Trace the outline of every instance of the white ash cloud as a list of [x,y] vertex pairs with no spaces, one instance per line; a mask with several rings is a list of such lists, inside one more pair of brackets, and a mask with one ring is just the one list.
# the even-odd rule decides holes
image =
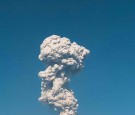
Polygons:
[[89,50],[82,46],[81,46],[74,42],[72,44],[71,41],[67,38],[65,37],[61,38],[61,37],[56,35],[52,35],[52,36],[46,38],[43,42],[40,47],[40,50],[39,59],[45,63],[48,67],[44,71],[40,71],[38,75],[42,79],[41,86],[41,96],[39,99],[39,101],[49,104],[55,107],[54,108],[54,109],[59,111],[60,113],[60,115],[77,115],[77,111],[78,105],[77,99],[75,98],[74,93],[73,91],[66,88],[67,83],[70,81],[70,75],[75,72],[82,69],[83,65],[83,61],[86,56],[89,52]]

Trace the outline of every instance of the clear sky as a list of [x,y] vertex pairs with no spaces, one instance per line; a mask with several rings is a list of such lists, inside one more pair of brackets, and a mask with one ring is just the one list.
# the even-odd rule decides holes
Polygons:
[[38,60],[39,51],[39,47],[44,38],[54,34],[67,37],[81,45],[85,46],[86,48],[90,49],[91,53],[85,61],[85,67],[80,74],[72,77],[71,80],[70,87],[74,90],[76,98],[78,98],[80,104],[78,110],[79,115],[135,115],[135,1],[133,0],[56,0],[0,0],[0,115],[58,115],[47,106],[40,103],[37,100],[40,95],[40,83],[41,81],[38,77],[38,72],[45,69],[43,63]]

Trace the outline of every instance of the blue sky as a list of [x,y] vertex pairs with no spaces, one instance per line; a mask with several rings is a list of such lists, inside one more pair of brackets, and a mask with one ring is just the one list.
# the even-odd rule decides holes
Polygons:
[[79,106],[78,111],[79,115],[135,115],[135,43],[135,0],[56,0],[0,0],[0,115],[58,115],[57,113],[53,112],[51,108],[38,102],[37,100],[40,95],[40,80],[37,75],[39,71],[44,70],[44,65],[38,59],[39,51],[39,47],[44,38],[54,34],[67,37],[81,45],[85,46],[86,48],[90,49],[91,53],[85,61],[85,67],[81,72],[81,73],[71,78],[70,88],[74,90],[75,94],[79,101]]

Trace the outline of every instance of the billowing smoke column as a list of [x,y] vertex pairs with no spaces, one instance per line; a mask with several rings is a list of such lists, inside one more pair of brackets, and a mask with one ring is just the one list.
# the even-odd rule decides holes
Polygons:
[[47,66],[47,68],[45,71],[41,71],[39,72],[39,76],[42,80],[41,85],[41,96],[39,99],[39,101],[49,104],[53,106],[56,111],[57,109],[60,113],[60,115],[77,115],[77,111],[78,105],[77,100],[74,96],[74,92],[71,90],[67,89],[67,85],[70,80],[70,78],[69,78],[72,73],[74,73],[83,68],[83,60],[85,57],[89,52],[90,51],[85,48],[86,47],[80,46],[76,43],[75,42],[71,43],[69,39],[65,37],[61,38],[61,37],[56,35],[52,35],[52,36],[46,38],[43,42],[40,47],[40,50],[39,59],[44,62]]

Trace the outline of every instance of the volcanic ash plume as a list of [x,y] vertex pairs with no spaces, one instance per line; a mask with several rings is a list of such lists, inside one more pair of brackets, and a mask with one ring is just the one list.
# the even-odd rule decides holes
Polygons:
[[70,81],[70,76],[72,73],[76,73],[79,70],[83,68],[83,60],[85,57],[89,52],[90,51],[85,48],[86,47],[80,46],[76,43],[75,42],[71,43],[69,39],[65,37],[61,38],[61,37],[56,35],[52,35],[52,36],[46,38],[43,42],[40,47],[40,50],[39,59],[44,62],[47,66],[46,70],[42,71],[39,72],[39,76],[42,80],[41,85],[41,96],[39,99],[39,101],[49,104],[53,106],[56,111],[57,109],[60,113],[60,115],[77,115],[77,111],[78,105],[77,100],[74,95],[74,92],[71,90],[67,89],[68,82]]

